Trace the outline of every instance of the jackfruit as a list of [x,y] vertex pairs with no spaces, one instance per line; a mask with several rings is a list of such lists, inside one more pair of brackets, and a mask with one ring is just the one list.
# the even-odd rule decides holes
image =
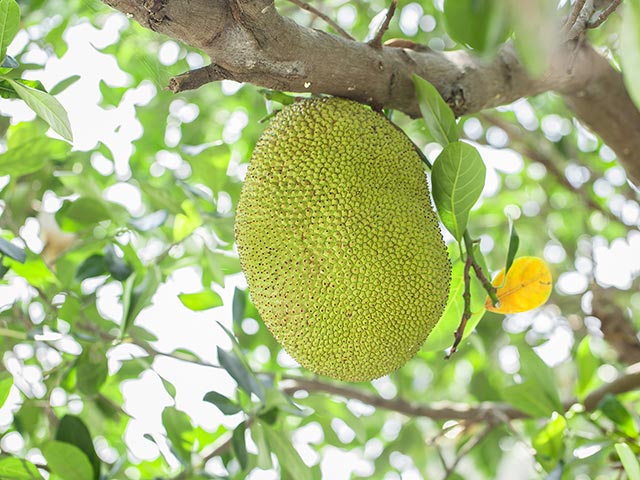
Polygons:
[[338,97],[305,100],[285,108],[274,117],[255,147],[237,208],[235,230],[237,248],[252,299],[267,327],[289,355],[312,372],[346,381],[368,381],[393,372],[414,356],[442,314],[448,296],[451,267],[436,216],[432,209],[426,177],[414,144],[384,116],[359,103]]

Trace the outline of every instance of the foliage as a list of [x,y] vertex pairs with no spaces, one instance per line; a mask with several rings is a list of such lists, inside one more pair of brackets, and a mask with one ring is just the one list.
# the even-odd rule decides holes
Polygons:
[[[616,287],[615,301],[634,320],[640,316],[638,198],[611,150],[574,118],[557,96],[547,93],[456,121],[431,85],[416,79],[421,108],[428,121],[393,116],[441,175],[471,183],[473,196],[456,201],[455,188],[435,179],[434,190],[454,266],[452,291],[445,315],[419,355],[391,376],[366,384],[346,385],[311,376],[287,358],[261,322],[241,276],[233,238],[233,214],[253,146],[264,126],[259,121],[290,101],[292,96],[226,81],[174,96],[164,89],[170,77],[208,62],[202,53],[146,30],[97,1],[0,0],[1,215],[0,220],[0,343],[3,354],[0,376],[0,479],[234,478],[481,478],[638,478],[638,391],[609,395],[587,409],[587,398],[625,370],[591,313],[596,288]],[[552,2],[522,1],[524,15],[494,7],[497,2],[447,1],[400,4],[387,36],[407,38],[435,49],[468,48],[488,58],[509,38],[532,73],[544,67],[547,40],[531,28]],[[512,274],[517,268],[519,255],[544,258],[557,282],[546,305],[519,316],[485,312],[486,285],[474,271],[469,274],[470,303],[464,302],[466,260],[470,254],[487,275],[503,268]],[[637,103],[637,2],[630,2],[626,9],[586,35],[618,63]],[[365,39],[372,19],[387,6],[381,1],[345,3],[331,0],[317,4],[356,38]],[[325,28],[315,16],[284,0],[275,3],[281,13],[302,24]],[[447,361],[443,356],[466,309],[471,314],[458,352]],[[496,407],[471,420],[456,418],[440,404],[473,410],[482,404]],[[551,14],[566,18],[572,4],[562,1]]]

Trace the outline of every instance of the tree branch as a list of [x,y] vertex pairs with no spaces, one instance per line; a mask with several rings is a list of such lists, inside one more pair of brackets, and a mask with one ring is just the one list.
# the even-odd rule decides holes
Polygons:
[[[261,0],[228,1],[219,0],[102,0],[107,4],[131,16],[142,25],[202,50],[213,58],[220,76],[277,90],[335,95],[382,107],[400,110],[415,118],[420,115],[411,75],[415,73],[433,83],[458,116],[473,113],[547,91],[559,91],[581,121],[594,130],[615,151],[633,179],[640,178],[640,114],[629,97],[620,74],[600,55],[586,43],[576,50],[571,44],[560,46],[549,70],[539,78],[530,78],[510,45],[503,47],[492,62],[478,58],[465,51],[436,52],[429,49],[373,48],[369,45],[301,26],[277,13],[272,2]],[[566,69],[574,55],[575,60],[571,73]]]
[[[385,399],[373,393],[357,388],[330,383],[318,379],[288,378],[281,382],[281,387],[284,392],[291,395],[299,391],[306,391],[310,393],[321,392],[344,397],[348,399],[355,399],[374,407],[397,412],[412,417],[425,417],[437,420],[463,420],[471,423],[486,422],[490,424],[502,423],[506,419],[513,420],[530,418],[527,414],[516,409],[505,403],[491,402],[484,402],[474,405],[449,402],[435,402],[428,405],[397,398],[393,399]],[[636,363],[626,369],[623,375],[589,394],[582,404],[586,411],[593,411],[606,394],[618,394],[634,390],[640,387],[640,363]],[[563,404],[566,411],[579,402],[576,398]]]

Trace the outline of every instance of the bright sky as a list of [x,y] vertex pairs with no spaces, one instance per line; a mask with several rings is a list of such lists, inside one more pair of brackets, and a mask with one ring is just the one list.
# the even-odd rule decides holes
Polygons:
[[[49,88],[73,74],[81,74],[81,79],[57,97],[68,111],[75,139],[74,149],[89,150],[100,140],[108,145],[114,154],[114,164],[105,159],[96,159],[96,166],[107,175],[113,170],[123,182],[131,175],[127,160],[132,150],[131,142],[142,134],[142,129],[135,117],[134,106],[146,104],[156,92],[151,81],[129,91],[116,109],[105,110],[98,106],[100,98],[98,83],[101,79],[111,86],[128,86],[128,76],[120,70],[114,58],[96,50],[114,42],[127,20],[121,15],[111,15],[101,31],[85,22],[70,29],[65,34],[69,49],[62,59],[47,58],[47,54],[33,45],[24,61],[47,62],[44,71],[29,73]],[[241,274],[227,279],[225,289],[218,289],[226,306],[203,312],[193,312],[182,305],[176,296],[180,293],[201,291],[200,275],[192,268],[175,271],[154,297],[152,306],[141,313],[137,323],[159,336],[154,348],[168,352],[181,347],[191,350],[207,361],[216,363],[216,347],[229,348],[229,340],[215,322],[219,321],[229,328],[231,298],[235,286],[245,286]],[[222,370],[195,366],[167,358],[159,358],[154,365],[154,370],[177,387],[176,405],[204,427],[213,430],[221,423],[232,427],[243,419],[240,414],[225,418],[214,406],[201,401],[203,395],[212,389],[233,397],[235,385]],[[588,276],[593,273],[601,284],[627,289],[640,270],[640,232],[635,231],[609,245],[601,237],[594,240],[595,273],[591,261],[585,258],[576,262],[575,270],[563,273],[557,280],[557,290],[572,295],[584,293],[588,287]],[[161,409],[173,402],[156,374],[147,371],[140,379],[126,382],[122,387],[126,399],[124,408],[134,418],[127,427],[126,441],[137,458],[151,459],[158,455],[158,448],[141,435],[156,431],[156,438],[161,444],[163,430],[160,420]],[[533,312],[505,319],[505,329],[516,331],[532,325],[534,330],[549,335],[549,340],[537,350],[548,364],[556,364],[568,358],[573,338],[567,322],[554,307],[544,307]],[[370,475],[371,460],[382,447],[370,441],[363,453],[346,453],[336,448],[324,449],[322,463],[323,476],[334,480],[348,479],[352,471]],[[488,167],[487,184],[482,196],[489,197],[499,192],[501,173],[517,173],[525,167],[520,155],[509,149],[497,150],[477,145]],[[119,321],[121,314],[119,299],[121,288],[114,283],[98,288],[98,306],[105,317]],[[410,33],[418,27],[430,32],[435,26],[433,17],[424,16],[419,4],[412,4],[401,10],[401,27]],[[319,460],[307,443],[321,439],[322,431],[316,423],[295,434],[295,443],[304,459],[311,464]],[[135,213],[141,206],[139,192],[128,184],[122,183],[105,194],[105,198],[122,203]],[[12,304],[16,297],[29,296],[27,285],[19,279],[13,279],[8,286],[0,286],[0,306]],[[0,100],[0,111],[11,111],[13,123],[33,118],[33,113],[20,102]],[[550,264],[563,261],[566,254],[558,242],[549,242],[543,255]],[[638,223],[638,207],[618,199],[617,208],[627,223]],[[521,100],[512,107],[523,124],[537,122],[528,103]],[[551,116],[543,121],[543,130],[550,136],[560,134],[568,127],[560,119]],[[508,206],[508,213],[515,219],[521,216],[535,216],[539,209],[533,201],[530,205]],[[517,368],[517,352],[506,346],[500,353],[501,366],[507,371]],[[112,351],[110,367],[116,369],[119,361],[137,350],[122,345]],[[405,467],[405,479],[420,478],[411,461],[402,455],[393,461]],[[530,464],[529,454],[515,449],[505,462],[523,465]],[[9,50],[9,55],[22,51],[29,35],[21,30]],[[176,53],[175,44],[167,41],[159,60],[167,64]],[[234,118],[229,128],[230,135],[239,135],[248,119]],[[338,11],[339,22],[347,27],[353,12],[347,4]],[[32,248],[38,249],[36,224],[23,232]],[[0,412],[0,426],[11,423],[11,400]],[[249,478],[255,480],[277,479],[276,473],[256,470]],[[499,129],[490,133],[492,145],[502,146],[507,140]],[[624,182],[624,172],[614,171],[607,180],[616,186]],[[465,130],[472,139],[480,127],[472,120],[465,122]],[[335,431],[346,438],[354,432],[336,421]],[[41,382],[38,372],[22,371],[36,385]],[[426,153],[432,160],[439,152],[439,146],[429,145]],[[570,175],[578,183],[585,173],[577,168]],[[382,390],[394,387],[383,379],[375,384]],[[482,244],[483,249],[490,250],[493,242],[487,235]],[[108,461],[114,453],[100,448],[99,453]],[[1,447],[10,451],[21,443],[13,444],[7,440]],[[384,427],[392,432],[398,425],[397,418]],[[219,463],[211,462],[212,473],[221,473]],[[52,198],[44,209],[55,209],[58,202]],[[585,145],[590,141],[587,131],[583,134]],[[10,399],[18,400],[15,388]],[[34,26],[31,35],[37,37],[38,30]],[[229,94],[236,87],[228,85]]]

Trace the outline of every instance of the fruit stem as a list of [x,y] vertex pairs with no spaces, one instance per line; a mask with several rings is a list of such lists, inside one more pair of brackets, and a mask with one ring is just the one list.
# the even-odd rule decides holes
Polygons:
[[479,279],[491,300],[493,306],[499,305],[499,299],[495,288],[488,279],[480,266],[476,260],[473,253],[473,244],[474,242],[466,229],[463,236],[467,254],[472,266],[477,278]]

